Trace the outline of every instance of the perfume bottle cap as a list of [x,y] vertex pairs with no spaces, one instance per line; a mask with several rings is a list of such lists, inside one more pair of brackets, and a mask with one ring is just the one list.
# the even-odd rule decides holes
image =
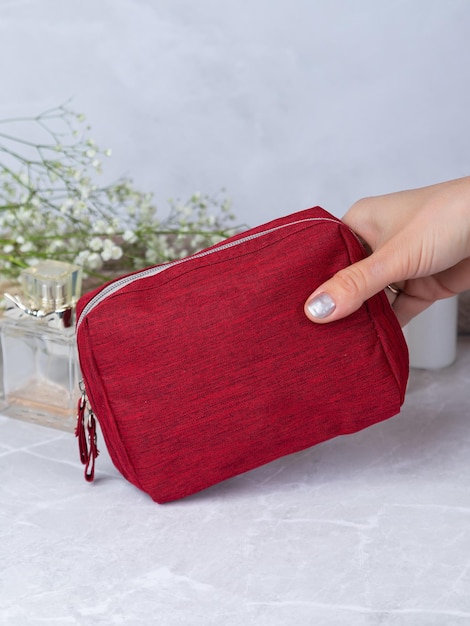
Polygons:
[[32,308],[47,312],[59,311],[66,308],[75,307],[77,301],[80,296],[81,290],[82,271],[81,267],[68,263],[52,260],[44,260],[35,265],[22,270],[20,277],[24,298]]

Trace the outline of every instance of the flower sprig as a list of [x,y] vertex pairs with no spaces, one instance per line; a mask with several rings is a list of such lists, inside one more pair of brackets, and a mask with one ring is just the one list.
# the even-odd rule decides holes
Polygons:
[[83,115],[75,113],[68,105],[62,105],[32,117],[0,120],[0,273],[7,277],[16,277],[21,269],[44,258],[73,262],[82,266],[85,276],[94,277],[98,283],[114,275],[183,257],[215,243],[241,230],[233,225],[235,219],[227,199],[196,193],[185,202],[170,200],[168,216],[160,220],[151,194],[138,191],[130,178],[122,178],[108,185],[100,185],[96,182],[103,169],[103,162],[111,156],[111,150],[102,150],[89,135],[90,129]]

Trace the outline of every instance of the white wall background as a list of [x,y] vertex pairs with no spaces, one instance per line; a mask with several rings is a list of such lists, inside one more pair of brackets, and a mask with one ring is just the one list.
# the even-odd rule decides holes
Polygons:
[[73,97],[73,107],[87,116],[99,145],[113,148],[113,158],[106,163],[107,178],[129,173],[141,189],[153,191],[163,213],[169,196],[184,198],[197,190],[211,193],[225,187],[240,221],[252,224],[318,203],[340,216],[357,197],[427,184],[470,173],[470,0],[131,0],[0,0],[0,118],[39,112]]

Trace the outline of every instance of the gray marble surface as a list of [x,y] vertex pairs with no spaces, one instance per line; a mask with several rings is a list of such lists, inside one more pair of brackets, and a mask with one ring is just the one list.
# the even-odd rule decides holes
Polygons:
[[157,624],[161,626],[248,626],[330,625],[365,626],[462,626],[470,623],[470,435],[469,404],[470,338],[461,338],[457,363],[443,371],[412,371],[405,407],[399,416],[352,436],[339,438],[231,480],[185,500],[160,507],[121,478],[108,459],[102,439],[96,482],[92,485],[84,482],[73,435],[0,416],[0,622],[1,626]]

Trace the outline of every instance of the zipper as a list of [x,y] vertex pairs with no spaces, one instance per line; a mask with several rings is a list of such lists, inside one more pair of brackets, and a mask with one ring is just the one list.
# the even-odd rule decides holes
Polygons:
[[97,444],[96,419],[88,400],[83,380],[81,380],[80,385],[81,395],[78,401],[77,412],[77,420],[76,424],[75,435],[78,439],[80,461],[85,466],[84,471],[84,477],[87,482],[93,482],[94,478],[95,461],[99,454]]
[[224,244],[223,243],[215,247],[201,251],[190,256],[160,265],[148,268],[140,271],[129,276],[125,276],[106,286],[88,302],[81,312],[76,325],[77,332],[85,317],[97,306],[108,297],[112,295],[133,282],[156,275],[175,266],[188,262],[192,260],[202,258],[243,244],[249,241],[265,236],[282,229],[304,223],[321,221],[322,222],[331,222],[335,224],[343,224],[341,220],[332,218],[313,217],[311,218],[305,218],[288,223],[273,227],[265,231],[261,231]]

